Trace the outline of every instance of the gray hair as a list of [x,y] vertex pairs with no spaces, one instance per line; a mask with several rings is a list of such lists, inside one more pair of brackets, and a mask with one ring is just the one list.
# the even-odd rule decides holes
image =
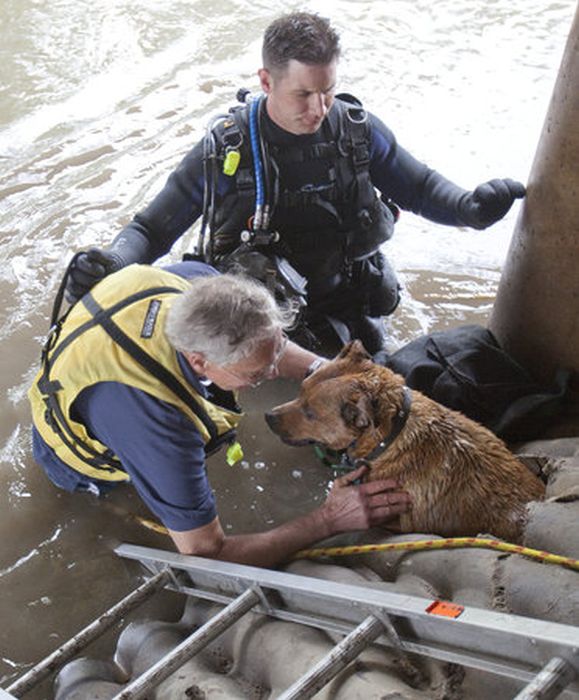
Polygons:
[[203,276],[189,280],[191,287],[173,300],[167,315],[165,331],[171,345],[180,352],[196,352],[218,365],[232,364],[250,355],[260,343],[272,337],[278,331],[291,327],[296,313],[292,310],[279,307],[271,294],[264,285],[247,277],[231,274],[224,274],[217,276]]

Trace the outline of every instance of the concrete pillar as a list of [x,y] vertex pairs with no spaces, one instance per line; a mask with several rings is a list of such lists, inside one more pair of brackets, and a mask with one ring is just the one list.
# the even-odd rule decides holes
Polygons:
[[538,379],[549,381],[558,367],[570,369],[579,375],[579,9],[578,5],[529,178],[527,196],[523,202],[500,283],[490,323],[490,327],[502,346]]

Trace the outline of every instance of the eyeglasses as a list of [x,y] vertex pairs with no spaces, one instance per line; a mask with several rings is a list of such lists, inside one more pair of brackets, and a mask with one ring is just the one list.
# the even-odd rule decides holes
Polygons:
[[282,334],[280,344],[271,363],[262,369],[256,371],[244,376],[233,371],[224,365],[219,365],[219,369],[239,381],[254,388],[258,386],[271,377],[276,373],[279,363],[287,348],[290,339],[284,334]]

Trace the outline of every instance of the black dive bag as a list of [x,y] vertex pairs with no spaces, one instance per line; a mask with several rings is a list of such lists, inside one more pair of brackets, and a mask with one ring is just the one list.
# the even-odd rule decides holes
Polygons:
[[528,372],[502,349],[491,331],[478,325],[467,325],[422,336],[404,346],[392,354],[381,351],[374,356],[374,361],[404,376],[408,386],[421,392],[449,408],[456,410],[484,425],[501,438],[512,442],[536,439],[561,411],[568,388],[569,372],[559,370],[552,385],[541,384],[534,380]]

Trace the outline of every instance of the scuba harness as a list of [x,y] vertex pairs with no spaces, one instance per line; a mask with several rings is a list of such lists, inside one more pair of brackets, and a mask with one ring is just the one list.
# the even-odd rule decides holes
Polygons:
[[[239,236],[240,243],[233,251],[220,257],[215,253],[214,244],[217,181],[219,176],[218,163],[223,160],[222,171],[225,176],[233,177],[237,174],[242,159],[241,150],[245,142],[245,138],[234,117],[240,107],[232,108],[233,114],[219,115],[209,122],[204,142],[204,192],[202,222],[195,253],[200,258],[226,272],[243,272],[261,281],[278,300],[292,299],[298,308],[305,305],[306,291],[306,281],[286,259],[270,250],[270,245],[279,241],[279,233],[269,230],[271,214],[275,206],[276,187],[272,186],[272,162],[269,156],[267,144],[261,136],[259,124],[264,107],[263,96],[252,97],[248,90],[241,88],[238,92],[238,101],[248,104],[249,114],[248,126],[253,170],[255,177],[255,207]],[[220,158],[214,132],[219,123],[223,128],[223,139],[224,155]]]
[[[282,301],[297,301],[303,312],[299,320],[302,326],[311,309],[306,309],[306,298],[327,319],[334,315],[332,298],[337,287],[350,303],[358,303],[362,315],[381,316],[392,312],[398,300],[398,285],[379,248],[391,235],[400,210],[392,202],[380,199],[370,180],[370,135],[366,113],[358,100],[350,95],[339,94],[323,128],[322,141],[280,147],[263,136],[264,126],[268,127],[264,96],[252,97],[247,90],[240,90],[237,97],[245,106],[232,107],[228,115],[219,115],[209,123],[204,141],[204,165],[205,185],[202,222],[196,253],[222,271],[241,271],[260,280]],[[316,170],[327,168],[321,182],[306,183],[292,190],[286,181],[289,173],[309,172],[308,160]],[[226,187],[228,178],[234,178],[234,192],[227,191],[217,206],[218,184]],[[349,324],[335,320],[341,330],[333,330],[343,344]],[[385,268],[390,277],[381,289],[376,290],[377,279]],[[336,311],[343,310],[343,299],[336,299]],[[313,223],[319,215],[325,223]]]
[[[245,143],[245,138],[235,119],[235,113],[243,108],[238,106],[231,109],[229,114],[216,116],[208,124],[203,144],[204,195],[201,228],[195,253],[211,264],[215,264],[214,243],[213,237],[215,226],[215,199],[219,174],[218,165],[220,159],[223,161],[222,172],[229,177],[235,177],[242,159],[241,150]],[[266,245],[279,239],[279,234],[269,231],[270,215],[275,203],[270,198],[274,195],[270,167],[271,163],[266,143],[262,137],[259,123],[264,107],[263,96],[252,97],[248,89],[239,89],[237,96],[239,101],[249,106],[250,113],[248,122],[251,154],[255,179],[255,205],[253,214],[240,235],[243,242],[255,245]],[[224,155],[220,158],[214,131],[218,124],[223,127],[223,138]]]
[[[335,240],[337,235],[346,236],[349,260],[358,260],[374,253],[378,246],[391,237],[400,210],[392,201],[379,198],[369,176],[370,152],[370,136],[367,114],[358,100],[349,94],[339,94],[322,127],[324,140],[277,145],[275,135],[264,138],[264,131],[277,126],[268,119],[263,95],[253,96],[246,90],[240,90],[237,97],[243,104],[232,108],[227,115],[218,115],[209,122],[204,140],[204,195],[201,230],[195,252],[213,265],[221,252],[230,252],[241,241],[263,246],[277,244],[291,256],[287,240],[290,233],[301,222],[292,220],[286,222],[287,210],[317,205],[332,216],[322,225],[332,228]],[[307,162],[328,164],[323,181],[289,185],[280,183],[280,166],[285,166],[285,173],[310,171]],[[221,203],[218,212],[216,203],[219,175],[219,163],[224,176],[235,179],[236,212],[220,211],[227,207],[227,202]],[[216,250],[215,245],[223,234],[237,236],[228,247]],[[321,231],[309,231],[308,246],[314,244]],[[281,208],[285,216],[280,220],[276,215]]]

